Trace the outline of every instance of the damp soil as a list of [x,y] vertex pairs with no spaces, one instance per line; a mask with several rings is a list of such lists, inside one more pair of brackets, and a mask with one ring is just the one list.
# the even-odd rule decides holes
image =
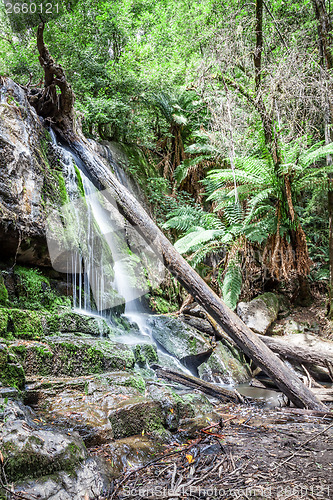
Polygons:
[[215,407],[215,417],[205,427],[200,429],[195,425],[179,432],[172,444],[163,446],[163,453],[139,467],[129,467],[113,482],[110,490],[103,499],[155,499],[160,498],[192,500],[201,499],[277,499],[281,500],[312,499],[333,499],[333,414],[319,417],[305,410],[283,408],[274,410],[247,406],[229,404]]

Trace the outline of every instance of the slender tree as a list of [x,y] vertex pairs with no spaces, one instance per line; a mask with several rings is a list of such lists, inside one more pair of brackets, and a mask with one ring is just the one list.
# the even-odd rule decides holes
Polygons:
[[[323,70],[330,74],[333,67],[332,44],[332,32],[333,28],[331,20],[323,0],[312,0],[315,16],[318,23],[319,46],[320,60]],[[329,292],[328,315],[332,320],[333,316],[333,174],[328,173],[328,203],[329,225],[329,267],[330,271]],[[327,92],[326,107],[324,118],[325,132],[325,140],[326,144],[333,142],[333,104],[331,96],[332,94],[332,83],[329,81],[329,88]],[[327,165],[332,165],[333,161],[331,155],[327,155]]]

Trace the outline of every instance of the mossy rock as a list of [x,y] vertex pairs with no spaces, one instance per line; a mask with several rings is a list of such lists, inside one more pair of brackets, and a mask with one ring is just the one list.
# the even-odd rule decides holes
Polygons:
[[13,275],[15,286],[15,296],[13,299],[15,305],[24,309],[41,310],[51,310],[60,306],[70,307],[70,299],[66,296],[62,295],[50,285],[50,281],[48,277],[44,275],[40,269],[29,268],[21,266],[16,266]]
[[212,352],[212,347],[209,341],[200,333],[195,329],[174,318],[166,316],[156,316],[158,315],[148,317],[148,323],[151,329],[152,336],[158,343],[164,347],[168,353],[174,356],[179,360],[187,360],[195,365],[200,364],[200,362]]
[[10,350],[5,346],[0,344],[0,380],[1,384],[5,386],[14,387],[19,389],[23,389],[25,385],[25,374],[22,366],[18,363],[16,358]]
[[155,345],[146,343],[144,344],[137,344],[134,348],[134,354],[136,363],[142,368],[146,367],[158,362],[159,358],[158,359],[157,349]]
[[75,466],[86,458],[87,454],[85,448],[81,439],[75,436],[69,436],[65,433],[55,432],[41,428],[34,428],[21,419],[6,421],[2,432],[2,445],[1,447],[5,465],[5,471],[8,481],[17,481],[22,479],[50,474],[60,470],[74,472]]
[[40,339],[43,335],[43,329],[40,315],[34,311],[15,309],[8,309],[9,317],[9,328],[13,327],[12,328],[12,332],[14,336],[18,338],[29,339]]
[[9,315],[7,309],[4,309],[0,308],[0,337],[6,337],[7,331],[8,321]]
[[[0,306],[2,306],[6,307],[8,304],[8,293],[7,289],[5,285],[4,279],[1,273],[0,276]],[[1,325],[0,327],[1,329]]]
[[45,315],[45,334],[70,333],[80,332],[84,334],[99,337],[105,337],[114,336],[115,332],[102,317],[92,317],[72,311],[67,312],[57,313],[50,313]]
[[233,353],[225,346],[220,342],[218,342],[216,347],[208,360],[201,364],[198,368],[199,375],[203,380],[214,383],[232,384],[235,383],[243,383],[251,379],[251,375],[248,367],[246,363],[234,355],[238,353]]
[[279,296],[268,291],[267,293],[260,295],[249,302],[240,302],[237,307],[237,314],[247,326],[257,333],[265,334],[270,326],[277,318],[280,306],[280,301]]
[[104,340],[102,341],[89,337],[79,337],[65,336],[49,337],[47,344],[39,342],[27,342],[23,345],[13,343],[10,348],[19,358],[24,368],[27,375],[53,375],[57,376],[64,375],[69,375],[73,376],[82,375],[86,375],[111,371],[133,369],[135,361],[133,351],[122,344]]
[[109,417],[114,438],[117,439],[142,434],[143,431],[148,432],[157,431],[164,428],[165,422],[165,417],[160,402],[149,400],[143,397],[138,397],[136,398],[131,398],[118,405],[117,408],[110,412]]

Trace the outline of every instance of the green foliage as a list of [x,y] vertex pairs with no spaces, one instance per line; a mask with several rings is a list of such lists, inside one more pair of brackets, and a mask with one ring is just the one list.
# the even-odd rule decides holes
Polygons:
[[222,282],[219,272],[219,280],[222,286],[221,287],[223,299],[228,306],[233,310],[235,309],[241,292],[242,284],[242,273],[240,265],[233,261],[229,263],[229,264],[226,272]]
[[0,275],[0,306],[7,306],[8,304],[8,293],[7,289],[5,285],[4,279],[1,273]]

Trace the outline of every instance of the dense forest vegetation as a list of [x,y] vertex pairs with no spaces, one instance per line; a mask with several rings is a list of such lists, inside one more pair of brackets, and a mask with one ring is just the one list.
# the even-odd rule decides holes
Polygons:
[[[329,222],[332,218],[331,163],[332,82],[331,25],[330,3],[317,0],[244,3],[236,1],[221,2],[205,0],[195,2],[138,0],[120,1],[79,0],[64,10],[61,16],[49,19],[43,36],[54,58],[63,66],[76,95],[75,106],[77,117],[87,137],[138,145],[154,168],[144,180],[134,160],[130,172],[145,188],[154,217],[179,250],[231,307],[235,307],[240,294],[250,297],[265,289],[283,287],[292,290],[294,300],[307,305],[310,299],[308,282],[330,292],[329,270],[333,263],[333,245],[329,252]],[[43,76],[38,59],[35,27],[12,25],[1,5],[0,46],[0,73],[11,77],[23,85],[37,85]]]
[[331,0],[69,0],[0,0],[0,499],[101,500],[140,498],[228,499],[232,498],[291,499],[332,497],[333,305],[333,17]]

